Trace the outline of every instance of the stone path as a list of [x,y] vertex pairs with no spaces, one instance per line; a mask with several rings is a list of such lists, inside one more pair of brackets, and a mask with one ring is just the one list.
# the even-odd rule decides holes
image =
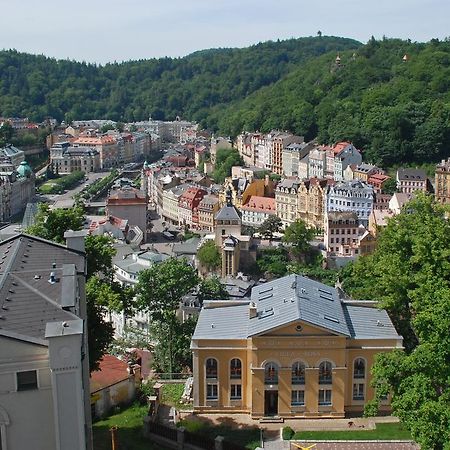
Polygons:
[[333,442],[316,442],[312,441],[302,442],[297,442],[295,443],[301,447],[298,447],[292,443],[289,447],[289,442],[279,441],[275,441],[271,442],[265,442],[264,446],[264,450],[325,450],[419,450],[419,448],[416,444],[409,442],[392,441],[390,442],[349,441]]

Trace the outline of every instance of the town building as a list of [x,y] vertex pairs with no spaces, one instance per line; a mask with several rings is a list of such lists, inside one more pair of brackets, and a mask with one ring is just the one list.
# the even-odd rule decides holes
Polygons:
[[301,182],[299,178],[293,177],[291,178],[286,178],[279,182],[275,191],[275,196],[277,216],[282,220],[284,228],[295,222],[297,218],[298,202],[298,190]]
[[424,170],[422,169],[399,168],[396,175],[397,187],[397,192],[402,193],[410,194],[416,191],[422,191],[424,192],[428,191],[428,179]]
[[357,179],[367,183],[370,177],[374,176],[376,174],[381,173],[381,169],[380,169],[374,165],[365,163],[362,163],[354,168],[353,173],[353,179]]
[[175,225],[180,225],[179,200],[184,192],[188,189],[189,186],[181,184],[170,188],[164,189],[162,195],[162,207],[160,211],[162,216],[166,221]]
[[22,212],[30,201],[35,197],[35,176],[30,166],[23,160],[16,169],[11,163],[4,163],[0,164],[0,221],[9,221],[14,216]]
[[219,199],[217,196],[209,194],[211,195],[205,195],[198,205],[198,213],[199,221],[198,226],[199,230],[213,232],[215,223],[215,217],[219,209]]
[[443,160],[436,166],[435,181],[435,198],[437,202],[444,204],[450,204],[450,158],[449,157],[447,161]]
[[401,193],[397,192],[392,195],[392,196],[389,202],[389,210],[393,212],[394,215],[399,215],[402,210],[405,204],[409,202],[413,197],[414,196],[410,193]]
[[105,169],[120,166],[120,157],[119,150],[116,139],[110,135],[103,135],[99,136],[93,135],[86,135],[82,134],[71,142],[74,147],[81,147],[94,148],[99,153],[100,163],[100,169]]
[[251,196],[258,196],[263,197],[268,196],[272,196],[274,191],[272,182],[267,175],[264,179],[256,179],[250,180],[246,178],[226,178],[221,190],[219,193],[219,201],[221,206],[225,205],[228,191],[231,191],[232,195],[233,203],[238,209],[241,209],[242,205],[246,204]]
[[221,149],[231,149],[232,147],[232,143],[230,139],[231,138],[217,137],[212,136],[211,138],[210,147],[210,151],[211,161],[214,165],[216,161],[216,159],[217,151]]
[[82,171],[86,173],[97,172],[100,168],[100,155],[96,149],[87,147],[74,147],[68,142],[57,142],[50,149],[50,163],[55,173],[62,174],[69,174],[76,171]]
[[35,237],[22,234],[14,236],[0,243],[0,281],[0,440],[2,449],[71,450],[92,450],[91,410],[89,396],[89,373],[85,290],[86,264],[84,250],[84,232],[66,232],[67,247]]
[[243,205],[240,209],[242,213],[242,225],[258,228],[266,220],[272,215],[276,215],[276,207],[275,198],[255,196],[251,196],[247,203]]
[[[366,402],[374,398],[374,390],[371,384],[371,370],[376,354],[402,348],[402,338],[396,331],[386,311],[377,308],[377,302],[344,300],[340,295],[340,291],[323,284],[298,275],[290,275],[252,288],[251,301],[217,301],[205,302],[192,337],[194,412],[228,414],[245,413],[256,419],[268,416],[277,416],[283,418],[343,418],[349,414],[362,414]],[[389,412],[389,401],[384,400],[380,409]]]
[[373,208],[374,196],[373,187],[359,180],[352,180],[354,181],[339,182],[334,185],[329,186],[326,198],[326,202],[327,212],[336,211],[344,211],[355,212],[361,224],[367,227],[370,214]]
[[371,175],[367,178],[367,183],[373,186],[374,188],[374,192],[377,193],[381,193],[383,189],[384,183],[390,179],[392,178],[382,173],[375,173]]
[[380,210],[378,209],[374,209],[369,217],[369,222],[368,229],[373,236],[377,238],[379,231],[386,227],[388,223],[388,220],[394,216],[393,210],[385,209]]
[[333,184],[333,181],[329,179],[324,179],[310,178],[312,179],[302,181],[298,187],[297,219],[303,220],[308,226],[317,228],[318,229],[323,229],[324,224],[325,202],[325,198],[328,185]]
[[6,146],[0,148],[0,163],[5,164],[11,164],[16,169],[25,159],[25,152],[17,148],[11,144],[7,144]]
[[207,193],[207,191],[198,187],[191,186],[184,191],[179,198],[178,203],[179,223],[184,226],[188,226],[189,228],[198,229],[199,227],[199,214],[198,207],[200,203],[203,198]]
[[286,146],[283,150],[282,156],[283,172],[284,176],[289,177],[295,176],[299,176],[299,163],[303,158],[309,154],[310,150],[314,147],[314,142],[304,143],[293,143]]
[[218,212],[215,218],[215,242],[220,250],[222,259],[221,274],[222,278],[229,276],[236,276],[238,272],[242,271],[250,264],[256,260],[256,248],[253,247],[253,242],[251,236],[242,235],[242,225],[241,212],[233,205],[232,198],[232,192],[229,190],[226,197],[226,203]]
[[339,142],[332,147],[334,155],[334,162],[333,169],[334,173],[333,177],[335,181],[344,181],[344,172],[347,167],[351,165],[360,165],[362,162],[362,157],[360,151],[354,147],[354,145],[348,142]]
[[138,227],[143,235],[143,241],[147,242],[147,201],[144,193],[141,191],[130,186],[124,186],[124,187],[111,191],[107,197],[106,206],[106,216],[113,216],[121,219],[126,218],[130,228]]

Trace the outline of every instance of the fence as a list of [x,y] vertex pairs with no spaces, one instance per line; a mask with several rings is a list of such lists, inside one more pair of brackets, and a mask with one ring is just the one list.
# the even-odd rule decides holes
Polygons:
[[216,449],[216,445],[215,440],[202,435],[193,433],[191,432],[185,431],[184,433],[185,439],[185,443],[194,445],[195,446],[201,448],[205,450],[214,450]]
[[214,439],[198,434],[186,431],[184,428],[172,428],[167,426],[152,422],[150,417],[146,417],[144,420],[144,435],[155,439],[162,439],[160,443],[178,450],[247,450],[243,446],[227,441],[223,437],[218,436]]

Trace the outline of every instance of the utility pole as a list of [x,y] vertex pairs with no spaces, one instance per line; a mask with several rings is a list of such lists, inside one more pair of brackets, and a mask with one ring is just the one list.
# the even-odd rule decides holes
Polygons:
[[111,437],[112,449],[113,450],[119,450],[118,440],[117,435],[117,426],[114,426],[110,428]]

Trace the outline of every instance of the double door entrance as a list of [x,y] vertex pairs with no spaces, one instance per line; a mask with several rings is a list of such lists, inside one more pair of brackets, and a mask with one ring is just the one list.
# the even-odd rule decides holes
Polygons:
[[276,390],[266,390],[265,393],[264,412],[265,416],[276,416],[278,413],[278,391]]

